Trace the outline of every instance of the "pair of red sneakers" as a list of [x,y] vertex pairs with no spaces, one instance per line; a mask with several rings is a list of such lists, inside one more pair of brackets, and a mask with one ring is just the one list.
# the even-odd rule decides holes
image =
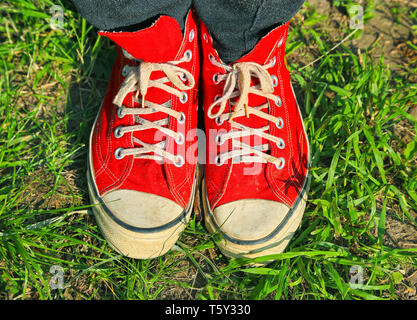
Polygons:
[[[110,245],[126,256],[143,259],[156,257],[165,253],[174,245],[190,218],[197,185],[197,159],[204,153],[205,176],[201,187],[206,227],[212,233],[219,232],[222,236],[218,245],[225,255],[251,257],[282,252],[300,223],[306,203],[309,151],[308,141],[284,59],[288,23],[277,28],[261,39],[252,51],[237,61],[227,65],[222,62],[212,44],[212,38],[203,23],[197,28],[195,13],[189,12],[183,33],[175,19],[162,15],[151,27],[135,32],[100,32],[117,44],[118,53],[104,100],[91,132],[88,169],[89,196],[95,205],[93,209],[97,222]],[[202,90],[205,131],[201,132],[197,129],[198,89]],[[198,141],[204,137],[205,148],[198,148]]]

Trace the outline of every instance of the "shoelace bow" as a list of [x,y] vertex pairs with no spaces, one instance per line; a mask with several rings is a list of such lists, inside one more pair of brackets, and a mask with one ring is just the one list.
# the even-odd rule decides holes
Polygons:
[[[181,99],[187,98],[185,91],[193,88],[195,84],[195,80],[192,74],[187,70],[176,65],[189,60],[185,57],[177,61],[172,61],[165,63],[153,63],[141,61],[139,65],[134,67],[128,66],[128,73],[122,85],[114,99],[113,103],[119,107],[117,116],[122,117],[129,114],[134,115],[136,124],[131,126],[121,126],[115,129],[115,136],[122,136],[124,133],[152,129],[158,130],[167,136],[171,136],[178,143],[183,143],[184,136],[168,128],[169,121],[168,117],[155,121],[150,121],[141,117],[141,115],[147,115],[158,112],[162,112],[170,116],[175,118],[180,122],[185,121],[185,115],[181,112],[171,109],[171,99],[161,104],[154,103],[145,99],[149,88],[153,87],[158,88],[176,96]],[[136,137],[132,137],[134,143],[143,146],[141,147],[122,149],[118,150],[118,157],[121,158],[127,155],[133,155],[137,158],[150,159],[161,161],[165,158],[170,160],[176,164],[183,164],[184,160],[166,151],[165,152],[166,140],[153,144],[146,143]],[[128,108],[123,106],[123,101],[128,94],[136,91],[134,102],[142,105],[138,108]],[[167,76],[154,80],[150,79],[151,74],[156,71],[161,71]],[[171,87],[165,83],[171,83],[176,87]],[[140,94],[142,100],[138,100]],[[187,84],[182,81],[189,81]]]
[[[217,156],[216,162],[220,164],[224,163],[227,159],[234,158],[234,163],[243,162],[259,162],[263,163],[268,162],[274,163],[278,168],[282,168],[285,163],[284,158],[277,158],[267,153],[270,148],[267,143],[259,146],[251,146],[235,139],[253,135],[269,140],[275,143],[282,149],[285,145],[283,139],[269,134],[269,124],[260,128],[252,128],[241,124],[233,120],[235,118],[244,116],[248,117],[252,114],[274,123],[279,127],[283,124],[282,118],[277,118],[261,110],[269,108],[269,103],[267,102],[259,106],[248,106],[248,97],[250,93],[261,96],[275,101],[279,107],[281,103],[280,98],[273,94],[274,90],[274,85],[271,76],[267,70],[273,66],[273,62],[263,65],[252,62],[241,62],[228,66],[211,59],[213,64],[225,69],[228,73],[217,76],[217,82],[225,80],[223,95],[212,103],[208,109],[208,116],[213,119],[217,118],[220,123],[227,120],[232,124],[232,131],[219,135],[218,143],[222,144],[227,140],[232,139],[235,148],[231,151],[223,153]],[[225,112],[228,101],[234,108],[233,112]],[[252,77],[259,79],[259,84],[251,86],[251,81]],[[217,112],[213,114],[213,109],[218,106]],[[232,101],[233,98],[238,98],[238,101]],[[254,153],[257,156],[249,156]]]

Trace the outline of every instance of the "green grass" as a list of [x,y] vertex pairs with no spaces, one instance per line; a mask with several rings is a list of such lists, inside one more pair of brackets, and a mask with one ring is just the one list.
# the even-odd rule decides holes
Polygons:
[[[332,51],[335,44],[325,27],[327,18],[317,13],[313,7],[306,6],[292,24],[288,52],[289,67],[303,111],[311,145],[312,163],[309,201],[301,227],[286,251],[273,257],[276,261],[263,267],[253,267],[250,263],[268,261],[272,257],[230,260],[222,256],[215,246],[216,237],[208,234],[199,218],[194,216],[176,246],[164,257],[142,261],[123,257],[112,250],[103,238],[91,214],[86,186],[85,169],[89,131],[104,93],[114,57],[114,47],[109,41],[98,38],[94,29],[83,20],[69,1],[33,1],[14,0],[0,3],[0,69],[0,299],[264,299],[403,299],[405,292],[414,290],[408,277],[417,270],[417,241],[404,244],[399,237],[391,241],[396,227],[417,237],[417,121],[407,111],[417,103],[417,83],[409,81],[416,69],[406,68],[400,73],[392,71],[382,58],[373,60],[370,54],[353,52],[348,40]],[[57,4],[64,7],[64,30],[51,30],[49,8]],[[52,266],[60,266],[64,272],[64,289],[52,289],[50,283],[53,277]],[[367,1],[367,19],[372,19],[375,1]],[[340,41],[351,32],[346,25],[340,25]],[[355,286],[349,282],[362,274],[363,286]],[[307,67],[303,66],[321,55],[325,57]],[[410,11],[410,16],[417,25],[416,11]],[[345,1],[339,4],[343,10],[351,2]]]

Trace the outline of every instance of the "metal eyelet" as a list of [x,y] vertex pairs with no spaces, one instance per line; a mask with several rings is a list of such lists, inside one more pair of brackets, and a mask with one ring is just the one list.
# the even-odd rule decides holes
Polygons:
[[124,157],[125,156],[121,155],[121,151],[123,151],[123,148],[118,148],[114,151],[114,155],[117,160],[120,160],[124,158]]
[[190,31],[189,36],[189,42],[192,42],[194,40],[195,34],[194,29]]
[[277,76],[273,75],[271,77],[273,81],[273,87],[277,87],[278,83],[278,80]]
[[218,126],[221,126],[224,122],[225,121],[221,121],[220,116],[219,116],[215,118],[215,121]]
[[177,167],[182,167],[185,163],[185,162],[184,158],[180,155],[175,156],[177,157],[177,161],[174,162],[174,165]]
[[128,72],[129,65],[125,65],[123,68],[121,73],[123,77],[126,77],[128,75],[129,71]]
[[117,111],[117,115],[119,119],[122,119],[125,115],[123,112],[123,107],[119,107]]
[[219,144],[219,146],[224,144],[225,140],[223,140],[221,135],[217,135],[215,139],[217,144],[218,146]]
[[214,160],[215,160],[215,164],[218,166],[222,166],[224,164],[224,160],[222,161],[220,160],[222,160],[220,155],[217,155]]
[[118,127],[114,130],[114,134],[115,138],[119,139],[120,138],[124,135],[123,132],[121,132],[122,127],[118,126],[120,127]]
[[282,118],[280,117],[277,118],[278,120],[275,124],[278,129],[282,129],[284,125],[284,122]]
[[279,149],[284,149],[285,147],[285,141],[281,138],[279,138],[279,142],[276,144]]
[[184,135],[182,133],[178,133],[178,139],[175,139],[176,143],[179,145],[180,145],[184,144],[185,140]]
[[181,93],[183,94],[181,98],[180,97],[180,102],[183,104],[187,102],[188,100],[188,96],[186,92]]
[[283,39],[282,37],[277,46],[279,49],[282,45],[284,41],[284,37]]
[[275,102],[276,106],[281,107],[282,105],[282,101],[280,97],[278,95],[277,98]]
[[218,84],[220,83],[219,77],[219,73],[215,73],[212,78],[213,82],[213,83]]
[[285,159],[281,157],[280,159],[279,157],[280,163],[278,166],[276,162],[275,164],[276,168],[279,170],[283,169],[285,165]]
[[273,65],[271,67],[275,66],[276,62],[276,57],[274,56],[270,61],[270,63]]
[[186,59],[187,62],[191,61],[192,57],[192,52],[191,50],[187,50],[184,55]]
[[212,54],[208,54],[208,57],[209,61],[213,62],[215,59],[213,55]]
[[186,119],[186,117],[184,113],[185,112],[180,112],[181,117],[180,118],[179,120],[178,118],[178,123],[180,124],[184,124]]
[[208,43],[208,38],[207,34],[205,34],[204,33],[203,38],[206,43]]
[[180,75],[180,79],[184,82],[186,82],[188,79],[185,73],[183,73]]

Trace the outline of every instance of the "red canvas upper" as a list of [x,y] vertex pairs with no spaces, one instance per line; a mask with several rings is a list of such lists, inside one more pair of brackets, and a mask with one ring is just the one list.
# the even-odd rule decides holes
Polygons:
[[[225,74],[225,69],[215,65],[209,59],[214,56],[214,60],[223,63],[212,45],[212,39],[205,25],[201,23],[201,31],[203,56],[202,61],[202,86],[204,99],[203,104],[205,115],[205,125],[207,136],[207,154],[205,170],[205,175],[208,197],[212,209],[220,205],[233,201],[245,199],[261,199],[272,200],[284,203],[291,207],[302,190],[306,177],[309,159],[308,141],[292,87],[289,72],[285,65],[285,46],[288,30],[288,23],[275,29],[260,40],[254,49],[236,62],[254,62],[262,65],[266,65],[276,58],[276,64],[267,71],[278,78],[278,82],[273,94],[279,96],[282,101],[281,107],[276,106],[274,101],[254,94],[249,94],[249,108],[269,101],[269,114],[283,119],[285,125],[280,130],[273,122],[269,123],[269,134],[282,138],[285,142],[285,149],[279,149],[276,144],[266,139],[258,137],[256,142],[254,137],[234,138],[251,145],[259,145],[259,138],[263,144],[269,143],[270,149],[269,154],[275,157],[285,159],[285,166],[280,170],[271,162],[254,164],[246,163],[232,163],[231,158],[222,165],[215,164],[215,157],[220,153],[232,150],[232,138],[219,147],[215,141],[218,130],[231,131],[231,124],[226,120],[220,125],[207,116],[207,109],[215,99],[223,95],[224,81],[217,84],[213,81],[213,77],[216,73]],[[268,125],[269,121],[252,114],[248,118],[244,116],[235,118],[232,120],[256,129]],[[261,166],[260,170],[250,170],[255,166]],[[252,85],[257,84],[257,79],[252,78]],[[228,103],[228,112],[233,111]]]
[[[161,16],[151,27],[135,32],[100,32],[100,34],[109,38],[117,43],[117,56],[103,103],[94,128],[91,148],[95,182],[101,196],[108,192],[118,189],[124,189],[133,190],[155,194],[172,200],[185,208],[190,198],[195,174],[196,154],[196,134],[195,130],[197,122],[197,91],[199,72],[197,28],[194,15],[191,11],[187,18],[183,35],[176,20],[167,16]],[[178,97],[158,88],[150,87],[146,95],[146,100],[160,104],[171,100],[171,109],[185,113],[185,121],[182,125],[175,118],[169,117],[168,128],[183,134],[186,139],[184,145],[177,144],[174,139],[152,129],[125,133],[121,138],[116,138],[113,133],[118,126],[131,126],[136,123],[133,115],[126,115],[121,118],[117,116],[118,107],[113,104],[113,100],[125,79],[122,72],[124,65],[139,66],[139,61],[127,58],[122,49],[135,58],[147,62],[157,62],[161,63],[180,60],[191,49],[192,59],[188,62],[183,62],[177,65],[187,70],[193,75],[196,83],[194,87],[186,92],[189,100],[183,104]],[[166,140],[166,151],[176,155],[182,155],[186,163],[180,167],[175,166],[170,160],[166,160],[162,163],[151,159],[136,159],[132,154],[118,160],[113,154],[118,147],[125,148],[141,147],[132,141],[133,136],[146,143],[154,144],[160,141]],[[128,94],[123,101],[124,107],[134,108],[140,108],[139,104],[132,101],[136,91]],[[141,115],[142,118],[152,121],[166,118],[167,114],[160,112],[155,112],[148,115]],[[158,79],[165,76],[162,71],[153,71],[150,80]],[[171,87],[175,86],[170,82]]]
[[[183,41],[182,33],[179,25],[174,18],[167,16],[161,16],[151,27],[134,32],[99,32],[99,34],[107,37],[127,51],[133,56],[138,59],[149,62],[165,62],[174,60],[181,48]],[[193,21],[189,21],[191,25]]]

